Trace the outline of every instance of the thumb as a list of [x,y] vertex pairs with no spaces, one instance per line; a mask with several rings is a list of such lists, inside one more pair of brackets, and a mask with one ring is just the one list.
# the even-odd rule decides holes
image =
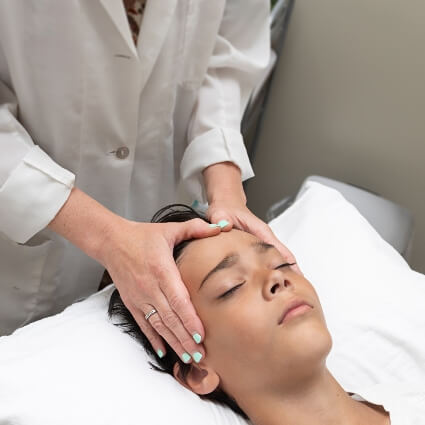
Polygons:
[[174,245],[186,240],[198,238],[204,238],[217,235],[221,231],[220,227],[211,225],[200,218],[196,218],[182,223],[173,223],[175,233],[174,234]]
[[233,225],[233,221],[230,215],[225,212],[219,211],[212,211],[212,212],[208,214],[208,219],[209,219],[211,223],[217,224],[223,231],[229,231],[232,229]]

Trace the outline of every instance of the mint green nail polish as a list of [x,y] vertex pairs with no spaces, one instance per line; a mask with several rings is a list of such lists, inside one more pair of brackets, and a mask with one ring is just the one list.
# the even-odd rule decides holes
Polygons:
[[164,354],[161,349],[158,349],[157,352],[158,355],[161,359],[164,355]]
[[212,223],[208,225],[210,226],[208,227],[215,228],[220,226],[217,224]]
[[182,354],[182,358],[184,362],[185,363],[187,363],[191,360],[191,356],[189,354],[185,352],[185,353]]
[[216,224],[221,228],[227,227],[226,226],[230,223],[227,220],[221,220]]
[[200,352],[194,352],[192,356],[196,363],[199,363],[203,356],[202,355]]
[[193,336],[194,341],[198,344],[201,342],[201,335],[197,333],[194,333]]

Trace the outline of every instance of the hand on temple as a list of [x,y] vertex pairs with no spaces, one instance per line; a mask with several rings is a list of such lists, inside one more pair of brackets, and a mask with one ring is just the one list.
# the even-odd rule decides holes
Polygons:
[[[172,254],[174,246],[184,240],[212,236],[220,233],[220,227],[211,227],[201,219],[196,219],[182,223],[142,223],[127,220],[117,215],[77,188],[73,188],[70,196],[49,226],[52,230],[61,235],[104,266],[108,271],[125,304],[159,356],[166,355],[166,350],[161,335],[184,361],[190,362],[194,352],[205,357],[205,349],[197,342],[204,339],[204,328],[191,302],[186,288],[182,281]],[[154,307],[158,311],[147,320],[144,318]]]
[[261,240],[262,240],[273,245],[277,248],[288,263],[295,263],[292,267],[299,275],[304,276],[297,264],[294,256],[290,250],[276,238],[270,227],[260,219],[253,214],[245,205],[231,200],[227,201],[223,201],[211,204],[207,211],[207,216],[210,221],[217,224],[220,220],[225,220],[229,222],[229,225],[223,228],[222,231],[229,231],[234,227],[252,234]]
[[[161,335],[175,351],[186,363],[190,361],[189,355],[195,359],[206,356],[202,345],[195,342],[195,338],[199,341],[204,338],[203,326],[192,304],[187,289],[182,280],[172,255],[173,247],[184,240],[212,236],[220,233],[220,227],[213,228],[199,218],[182,223],[141,223],[124,220],[116,231],[107,241],[102,250],[101,261],[108,271],[124,303],[160,357],[167,353]],[[158,311],[145,320],[145,315],[154,308]]]
[[[203,171],[209,205],[207,212],[207,217],[211,223],[218,223],[222,220],[227,220],[230,224],[222,229],[227,232],[234,227],[252,234],[261,240],[271,244],[277,248],[288,263],[296,263],[295,257],[289,249],[277,239],[269,226],[251,212],[246,205],[246,198],[241,181],[241,173],[238,167],[230,162],[224,162],[211,165]],[[304,276],[297,264],[291,266],[299,275]]]

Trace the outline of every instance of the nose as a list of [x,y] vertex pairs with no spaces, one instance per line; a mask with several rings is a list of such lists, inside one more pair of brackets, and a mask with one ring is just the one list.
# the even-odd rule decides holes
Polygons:
[[278,295],[282,291],[292,289],[292,284],[286,275],[286,278],[283,273],[278,270],[271,270],[268,275],[264,287],[263,285],[264,297],[267,299],[271,299]]

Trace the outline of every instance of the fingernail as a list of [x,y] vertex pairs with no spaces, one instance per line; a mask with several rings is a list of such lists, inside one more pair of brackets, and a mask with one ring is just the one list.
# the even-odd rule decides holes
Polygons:
[[200,352],[194,352],[192,356],[196,363],[199,363],[203,356],[202,355]]
[[193,336],[194,341],[198,344],[201,342],[201,335],[197,333],[194,333]]
[[211,223],[210,225],[209,223],[209,227],[213,228],[220,227],[218,224]]
[[157,354],[161,359],[164,355],[164,354],[161,349],[159,349],[157,350]]
[[182,359],[184,363],[189,363],[191,359],[191,356],[187,353],[186,352],[182,354]]
[[216,224],[221,228],[227,227],[226,226],[230,223],[227,220],[221,220]]
[[191,207],[195,209],[196,208],[197,208],[199,204],[198,200],[194,200],[191,206]]

